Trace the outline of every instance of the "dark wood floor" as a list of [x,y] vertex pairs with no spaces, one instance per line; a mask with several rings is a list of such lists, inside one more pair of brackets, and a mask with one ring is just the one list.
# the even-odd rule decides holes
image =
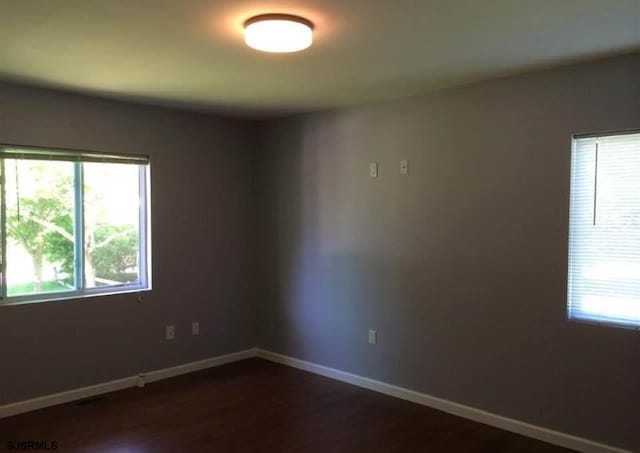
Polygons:
[[71,403],[0,420],[0,449],[8,449],[8,442],[39,441],[57,442],[58,451],[150,453],[155,452],[401,452],[515,452],[519,453],[548,452],[567,452],[567,450],[343,383],[258,359],[252,359],[151,384],[142,389],[129,389],[111,394],[106,398],[86,404]]

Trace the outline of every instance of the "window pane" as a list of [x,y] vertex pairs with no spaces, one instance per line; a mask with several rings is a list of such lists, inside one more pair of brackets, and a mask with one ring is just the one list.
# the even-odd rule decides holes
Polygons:
[[83,163],[84,175],[84,269],[86,288],[113,286],[140,282],[139,270],[140,208],[139,182],[140,166],[135,165],[100,163]]
[[74,289],[73,181],[74,175],[74,164],[67,162],[55,162],[31,160],[4,159],[5,179],[7,251],[7,296],[14,296],[62,291]]
[[572,167],[569,260],[569,317],[630,326],[640,326],[640,133],[615,136],[577,139],[574,144]]

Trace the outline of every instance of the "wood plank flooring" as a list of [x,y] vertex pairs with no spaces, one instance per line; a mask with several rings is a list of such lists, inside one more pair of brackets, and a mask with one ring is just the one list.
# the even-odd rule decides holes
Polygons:
[[466,453],[479,452],[549,453],[570,451],[564,449],[350,385],[259,359],[251,359],[151,384],[142,389],[127,389],[87,404],[70,403],[0,420],[0,450],[9,448],[9,442],[40,441],[57,442],[57,452],[126,453],[177,452],[368,452],[393,452]]

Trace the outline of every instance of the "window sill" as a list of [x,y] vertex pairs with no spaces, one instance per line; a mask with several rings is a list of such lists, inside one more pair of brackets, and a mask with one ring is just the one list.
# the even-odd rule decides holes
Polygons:
[[29,295],[25,296],[18,296],[10,297],[0,301],[0,307],[53,302],[61,302],[94,297],[136,293],[149,292],[153,289],[149,286],[128,286],[125,288],[116,288],[112,287],[108,288],[85,291],[77,291],[43,294],[37,297]]
[[615,328],[635,331],[640,332],[640,325],[629,324],[612,321],[592,319],[590,318],[568,317],[567,316],[567,320],[572,323],[584,324],[595,325],[602,327]]

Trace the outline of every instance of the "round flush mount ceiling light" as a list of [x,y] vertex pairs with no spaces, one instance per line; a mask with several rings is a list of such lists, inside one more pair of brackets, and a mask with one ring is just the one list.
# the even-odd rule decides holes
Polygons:
[[248,46],[260,51],[282,53],[294,52],[306,49],[313,43],[313,23],[307,19],[297,16],[285,14],[263,14],[249,19],[244,23],[245,35],[245,41]]

